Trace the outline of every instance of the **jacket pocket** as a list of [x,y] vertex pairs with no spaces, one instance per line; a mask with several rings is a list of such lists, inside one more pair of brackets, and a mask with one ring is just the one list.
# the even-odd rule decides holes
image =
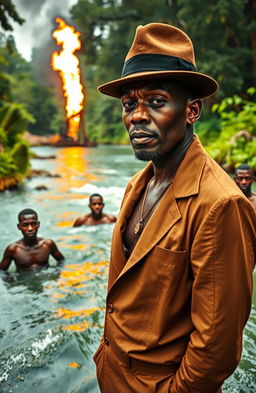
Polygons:
[[183,262],[186,256],[186,250],[172,250],[168,249],[158,246],[156,246],[151,255],[154,258],[161,261],[161,265],[163,264],[164,268],[167,265],[174,265],[172,266],[178,265]]
[[166,327],[170,328],[169,320],[173,323],[172,316],[172,310],[177,299],[177,289],[180,283],[183,279],[183,272],[187,264],[186,251],[174,251],[157,246],[131,269],[127,273],[123,278],[120,285],[111,300],[115,305],[116,313],[111,314],[111,320],[114,320],[114,327],[118,326],[115,332],[116,338],[121,346],[125,342],[129,342],[133,345],[128,347],[135,351],[143,349],[153,348],[161,337],[165,333]]

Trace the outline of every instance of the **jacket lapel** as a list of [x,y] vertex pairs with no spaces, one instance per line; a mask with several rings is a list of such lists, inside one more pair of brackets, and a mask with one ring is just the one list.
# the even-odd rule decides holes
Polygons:
[[125,194],[122,203],[121,209],[116,222],[113,233],[112,240],[112,248],[111,252],[110,265],[108,287],[110,289],[117,278],[126,264],[127,263],[127,259],[124,253],[123,241],[122,239],[128,218],[129,218],[140,195],[140,194],[153,174],[152,164],[150,163],[132,179],[128,187],[128,190]]
[[[120,213],[113,232],[111,261],[110,265],[108,291],[110,291],[115,282],[148,253],[177,221],[180,217],[180,213],[176,203],[173,191],[172,186],[168,189],[160,203],[152,215],[142,233],[133,251],[128,260],[125,258],[122,239],[123,233],[125,229],[127,220],[131,214],[135,204],[141,192],[153,175],[152,164],[148,164],[146,168],[138,174],[139,175],[132,180],[131,188],[125,195]],[[161,224],[159,227],[159,221]]]
[[168,191],[167,191],[152,215],[149,220],[142,233],[135,247],[119,277],[124,274],[147,254],[150,252],[161,239],[180,218],[181,217],[173,192],[172,186],[171,185]]

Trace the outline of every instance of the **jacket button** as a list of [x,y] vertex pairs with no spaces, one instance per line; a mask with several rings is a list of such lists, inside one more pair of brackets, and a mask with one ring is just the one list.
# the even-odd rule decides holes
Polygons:
[[104,339],[105,345],[109,346],[109,342],[107,338]]
[[114,306],[112,304],[108,304],[107,307],[107,309],[106,309],[108,313],[112,313],[114,310]]

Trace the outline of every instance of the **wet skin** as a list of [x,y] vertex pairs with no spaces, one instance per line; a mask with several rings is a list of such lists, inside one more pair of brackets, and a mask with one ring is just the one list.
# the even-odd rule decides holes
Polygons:
[[255,179],[253,175],[252,170],[247,170],[237,169],[236,171],[236,175],[234,178],[235,181],[238,186],[245,195],[251,202],[255,208],[256,210],[256,195],[255,193],[251,191],[252,184]]
[[0,264],[0,269],[4,270],[8,269],[12,261],[15,262],[17,271],[30,270],[41,268],[49,266],[49,256],[52,255],[58,263],[58,266],[61,266],[64,259],[64,257],[57,247],[54,241],[50,239],[38,238],[37,234],[40,224],[35,214],[22,216],[19,223],[17,225],[19,230],[22,232],[23,238],[8,246],[5,251],[3,258]]
[[103,213],[103,209],[105,205],[102,198],[95,196],[96,197],[92,197],[89,206],[90,210],[91,208],[91,213],[89,214],[84,215],[80,217],[74,222],[73,226],[76,227],[84,225],[90,226],[93,225],[107,224],[112,223],[116,221],[116,217]]
[[[123,121],[126,128],[136,157],[139,159],[153,162],[154,178],[151,182],[148,191],[143,211],[145,216],[145,224],[149,219],[157,205],[154,206],[156,200],[161,199],[161,196],[168,187],[178,167],[193,139],[193,132],[191,125],[200,118],[201,104],[201,100],[191,100],[187,91],[181,88],[176,83],[169,83],[165,86],[157,82],[152,83],[145,83],[135,84],[124,90],[121,101],[123,108]],[[135,246],[139,236],[134,234],[134,227],[141,217],[141,209],[143,197],[145,190],[138,200],[133,212],[129,219],[123,239],[127,256],[129,256]]]

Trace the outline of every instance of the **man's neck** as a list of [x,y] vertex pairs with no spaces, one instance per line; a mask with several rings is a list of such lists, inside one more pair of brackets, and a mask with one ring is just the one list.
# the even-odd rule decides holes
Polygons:
[[170,154],[160,159],[153,162],[154,173],[155,179],[155,184],[158,183],[167,182],[172,178],[174,178],[175,174],[189,147],[194,140],[194,136],[193,132],[186,134],[184,139],[180,142]]
[[249,190],[243,191],[243,192],[246,197],[249,198],[252,196],[252,192],[251,189],[247,189]]
[[38,238],[36,237],[31,239],[29,238],[25,238],[24,236],[23,240],[23,244],[27,247],[32,247],[38,244]]
[[93,212],[92,214],[92,218],[97,221],[101,220],[103,217],[103,213],[101,213],[97,215],[96,216]]

